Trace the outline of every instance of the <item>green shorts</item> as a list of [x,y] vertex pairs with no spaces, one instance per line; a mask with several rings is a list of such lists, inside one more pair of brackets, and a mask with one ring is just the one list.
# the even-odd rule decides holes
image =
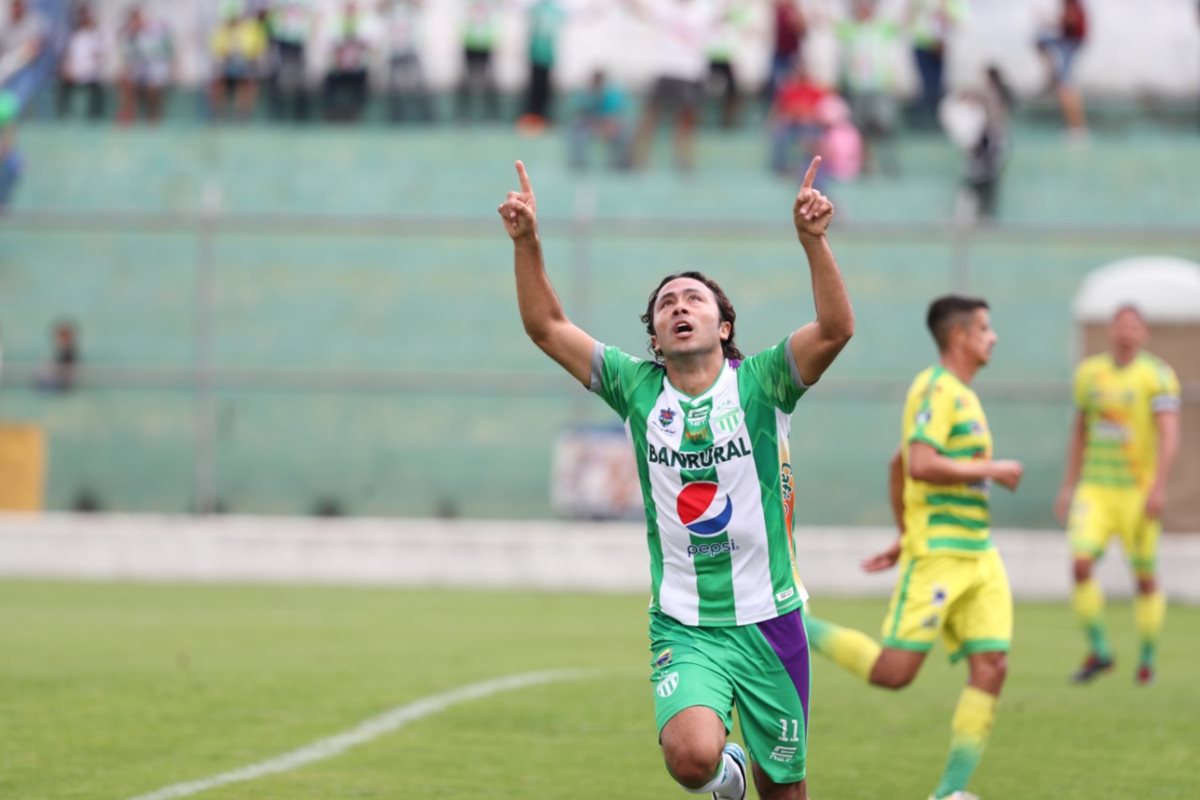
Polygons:
[[727,733],[732,729],[732,709],[737,706],[744,741],[751,757],[776,784],[797,783],[806,777],[806,747],[810,682],[808,641],[800,609],[778,618],[744,626],[712,627],[689,627],[659,612],[650,613],[651,664],[656,720],[659,733],[678,712],[695,705],[711,708],[723,722]]

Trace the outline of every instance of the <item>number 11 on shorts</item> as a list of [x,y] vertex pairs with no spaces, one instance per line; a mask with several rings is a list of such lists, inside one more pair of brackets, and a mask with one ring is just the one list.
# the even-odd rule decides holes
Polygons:
[[780,719],[781,729],[781,734],[778,740],[784,742],[799,742],[799,719]]

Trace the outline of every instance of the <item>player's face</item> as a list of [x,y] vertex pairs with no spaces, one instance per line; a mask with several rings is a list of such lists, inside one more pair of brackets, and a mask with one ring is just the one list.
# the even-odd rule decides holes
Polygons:
[[1110,343],[1114,354],[1121,360],[1130,358],[1143,348],[1148,338],[1148,330],[1140,315],[1134,311],[1128,309],[1119,313],[1113,320],[1109,328]]
[[980,308],[973,312],[968,323],[964,326],[966,350],[980,366],[990,363],[991,356],[998,337],[990,322],[990,315],[987,309]]
[[666,357],[702,353],[720,348],[722,341],[729,336],[730,324],[721,321],[719,308],[714,294],[705,284],[692,278],[679,278],[665,284],[659,291],[654,308],[654,347]]

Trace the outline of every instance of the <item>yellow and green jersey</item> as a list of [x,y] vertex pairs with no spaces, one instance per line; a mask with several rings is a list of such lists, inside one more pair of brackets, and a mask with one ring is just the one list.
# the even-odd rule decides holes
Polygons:
[[942,455],[957,460],[992,459],[992,439],[983,409],[975,393],[952,373],[941,366],[933,366],[921,372],[910,386],[903,415],[901,448],[904,472],[904,553],[915,556],[938,551],[974,557],[991,548],[989,504],[990,480],[950,485],[935,484],[913,479],[908,472],[908,446],[914,442],[926,443]]
[[1074,384],[1075,404],[1085,418],[1086,430],[1080,483],[1088,485],[1148,489],[1156,477],[1158,451],[1156,413],[1177,410],[1180,406],[1180,389],[1178,379],[1169,365],[1149,353],[1141,353],[1125,367],[1117,366],[1108,353],[1086,358],[1077,369]]

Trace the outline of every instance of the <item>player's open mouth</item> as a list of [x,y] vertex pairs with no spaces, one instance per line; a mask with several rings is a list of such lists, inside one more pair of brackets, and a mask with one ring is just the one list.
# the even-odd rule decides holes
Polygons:
[[673,327],[673,331],[676,335],[689,334],[694,331],[691,324],[685,321],[679,321]]

